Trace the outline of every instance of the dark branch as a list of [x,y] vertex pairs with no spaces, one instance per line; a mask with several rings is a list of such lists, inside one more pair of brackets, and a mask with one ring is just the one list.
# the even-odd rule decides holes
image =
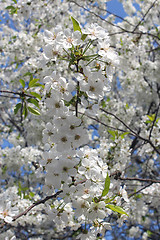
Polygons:
[[144,138],[137,133],[132,129],[125,123],[122,121],[124,120],[122,120],[114,114],[110,112],[108,112],[108,111],[101,108],[99,109],[104,112],[105,112],[105,113],[110,115],[112,116],[120,122],[128,129],[129,129],[129,130],[132,134],[133,135],[142,140],[145,142],[149,143],[155,151],[159,154],[160,154],[160,152],[155,146],[150,139],[148,139]]
[[34,203],[23,212],[19,214],[18,215],[13,217],[13,221],[14,221],[21,217],[22,216],[26,215],[29,211],[32,211],[30,210],[36,206],[41,205],[39,204],[43,204],[50,199],[52,199],[56,198],[59,194],[63,192],[63,190],[59,190],[58,192],[52,195],[48,196],[45,198],[41,200],[37,201]]
[[135,31],[144,20],[147,15],[151,9],[155,4],[157,0],[155,0],[151,5],[144,15],[140,22],[137,24],[133,31],[134,33]]

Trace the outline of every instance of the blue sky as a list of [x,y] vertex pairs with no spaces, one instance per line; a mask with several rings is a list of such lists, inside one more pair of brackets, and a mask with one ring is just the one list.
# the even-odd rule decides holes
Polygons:
[[[126,12],[125,14],[122,4],[117,0],[112,0],[108,2],[107,3],[107,10],[119,16],[124,17],[126,16]],[[118,21],[122,21],[120,19],[116,18],[116,22]]]

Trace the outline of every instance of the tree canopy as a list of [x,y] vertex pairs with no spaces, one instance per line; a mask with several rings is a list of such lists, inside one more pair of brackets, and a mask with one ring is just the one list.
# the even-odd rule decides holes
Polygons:
[[111,12],[108,8],[108,2],[114,0],[78,0],[39,0],[35,1],[27,0],[1,0],[0,20],[0,134],[1,138],[0,165],[0,178],[1,182],[0,195],[0,238],[5,240],[26,239],[80,239],[84,240],[105,239],[160,239],[160,180],[159,176],[160,168],[160,51],[160,2],[156,0],[120,0],[127,17],[123,17],[117,12]]

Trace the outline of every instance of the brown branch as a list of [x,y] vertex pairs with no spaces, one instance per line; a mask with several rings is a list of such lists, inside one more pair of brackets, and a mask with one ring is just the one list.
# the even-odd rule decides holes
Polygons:
[[135,26],[131,23],[126,19],[125,19],[122,17],[114,13],[113,13],[106,9],[101,8],[98,6],[94,5],[93,7],[94,7],[100,10],[101,11],[105,12],[118,18],[125,22],[127,22],[129,25],[133,26]]
[[94,12],[86,8],[75,1],[74,0],[70,0],[70,2],[71,2],[82,8],[86,11],[96,16],[96,17],[109,24],[112,26],[113,26],[122,30],[122,31],[114,33],[110,33],[109,36],[115,35],[117,34],[128,33],[142,35],[142,34],[145,35],[151,36],[158,39],[159,41],[160,39],[158,36],[157,36],[153,34],[147,32],[143,32],[141,31],[135,32],[135,30],[130,31],[121,27],[120,26],[113,23],[109,21],[108,21],[100,16]]
[[137,24],[133,31],[134,33],[135,31],[144,20],[147,15],[151,9],[155,4],[157,0],[155,0],[151,5],[144,15],[140,22]]
[[[16,92],[5,90],[0,90],[0,93],[6,93],[10,94],[19,95],[21,97],[26,97],[24,96],[32,98],[37,98],[33,96],[22,91],[23,92]],[[10,96],[0,95],[1,98],[1,96],[3,97],[16,98],[20,98],[18,97],[14,97]]]
[[73,3],[81,8],[82,8],[86,11],[94,15],[99,18],[103,21],[104,21],[109,24],[120,29],[124,31],[127,31],[125,29],[111,22],[106,20],[107,19],[102,18],[101,16],[90,10],[81,5],[75,1],[73,0],[68,1],[72,3]]
[[143,190],[148,187],[152,185],[154,183],[149,183],[149,184],[143,187],[137,191],[129,195],[129,198],[133,197],[135,195]]
[[39,200],[34,203],[24,211],[16,216],[13,217],[13,221],[15,221],[22,216],[24,216],[36,206],[41,205],[39,204],[43,204],[50,199],[52,199],[56,198],[59,194],[63,192],[63,190],[59,190],[58,192],[52,195],[48,196],[45,198],[41,200]]
[[135,181],[133,180],[143,182],[157,183],[160,183],[160,180],[154,179],[146,179],[135,177],[128,177],[124,178],[122,177],[118,177],[118,179],[126,181]]
[[0,95],[0,97],[3,97],[13,99],[21,99],[21,98],[17,96],[17,97],[12,96]]
[[160,40],[160,37],[157,36],[151,33],[147,32],[143,32],[139,31],[140,32],[134,32],[126,30],[124,31],[122,31],[113,33],[109,33],[108,36],[112,36],[125,33],[129,33],[139,35],[146,35],[154,37],[152,38],[158,38],[156,39]]
[[[26,210],[19,214],[15,216],[14,216],[12,221],[15,221],[22,216],[24,216],[36,206],[41,205],[39,204],[43,204],[50,199],[54,199],[63,192],[63,190],[59,190],[58,192],[52,195],[48,196],[41,200],[39,200],[34,203],[26,209]],[[87,179],[83,179],[85,180],[81,180],[81,181],[73,184],[76,186],[79,184],[80,184],[84,183]]]
[[78,111],[78,114],[83,115],[97,122],[106,127],[111,129],[116,130],[123,132],[127,132],[125,130],[114,127],[106,124],[102,122],[97,118],[95,118],[84,113]]
[[19,92],[15,92],[6,90],[0,90],[0,92],[4,93],[8,93],[17,95],[21,95],[20,94]]
[[107,114],[108,114],[112,116],[120,122],[128,129],[129,129],[132,134],[133,135],[142,140],[145,142],[149,143],[155,151],[156,152],[160,155],[160,152],[155,146],[150,139],[147,139],[141,136],[133,130],[124,122],[122,121],[124,120],[122,120],[114,114],[108,111],[101,108],[100,109],[100,110],[106,113]]

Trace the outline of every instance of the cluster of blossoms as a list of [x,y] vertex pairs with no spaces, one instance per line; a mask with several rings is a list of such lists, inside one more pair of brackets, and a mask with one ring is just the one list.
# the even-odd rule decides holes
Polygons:
[[[43,160],[40,164],[41,168],[37,170],[37,175],[44,169],[45,184],[43,188],[44,193],[52,194],[59,189],[63,191],[59,196],[62,200],[54,202],[52,206],[47,206],[47,212],[52,219],[56,219],[55,223],[60,232],[66,225],[74,229],[78,229],[82,223],[92,224],[95,228],[89,234],[89,239],[95,239],[98,233],[104,234],[106,229],[111,228],[109,223],[104,223],[104,219],[112,213],[110,209],[106,207],[106,199],[103,195],[105,180],[110,173],[108,166],[99,156],[96,149],[82,146],[88,145],[89,139],[87,128],[82,114],[89,114],[91,117],[97,115],[102,100],[106,97],[106,93],[110,90],[111,72],[104,68],[104,64],[102,64],[101,69],[94,64],[89,65],[86,63],[99,59],[107,63],[110,68],[114,68],[118,64],[117,55],[110,47],[108,34],[104,29],[96,24],[92,24],[85,29],[83,33],[79,30],[72,33],[68,28],[63,32],[60,26],[55,27],[54,33],[45,30],[45,35],[47,44],[44,48],[44,57],[51,61],[61,59],[67,60],[72,73],[70,78],[65,78],[54,72],[49,76],[44,77],[45,86],[43,99],[47,108],[47,115],[51,116],[51,121],[47,123],[43,132],[43,139],[45,152],[43,155]],[[110,184],[110,188],[117,189],[118,196],[114,196],[115,191],[109,192],[107,197],[109,203],[112,198],[117,205],[121,205],[121,195],[128,203],[128,199],[125,190],[121,191],[121,186],[116,184]],[[95,53],[90,49],[94,42],[98,48],[98,53]],[[85,33],[85,40],[82,39]]]

